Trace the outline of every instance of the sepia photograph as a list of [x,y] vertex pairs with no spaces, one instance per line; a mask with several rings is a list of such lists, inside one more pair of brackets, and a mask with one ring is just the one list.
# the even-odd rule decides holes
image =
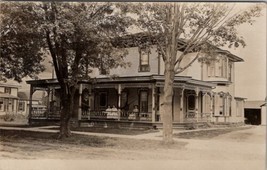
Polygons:
[[113,170],[235,170],[267,170],[266,154],[267,92],[266,87],[267,81],[266,2],[142,2],[38,1],[0,1],[0,170]]

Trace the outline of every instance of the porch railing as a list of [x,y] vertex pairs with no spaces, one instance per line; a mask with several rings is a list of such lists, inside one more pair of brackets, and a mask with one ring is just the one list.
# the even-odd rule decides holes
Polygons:
[[211,113],[200,113],[196,114],[195,112],[188,112],[185,114],[184,121],[187,122],[198,122],[196,121],[201,122],[210,122],[211,120]]
[[152,119],[152,114],[151,112],[143,113],[136,113],[132,112],[118,111],[109,112],[105,111],[99,111],[91,110],[93,111],[84,112],[81,117],[83,120],[88,119],[102,119],[119,120],[130,120],[135,121],[133,120],[147,121],[151,121]]

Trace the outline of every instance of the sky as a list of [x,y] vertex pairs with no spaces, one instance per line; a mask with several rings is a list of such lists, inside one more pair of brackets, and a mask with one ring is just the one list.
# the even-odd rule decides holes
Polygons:
[[[236,49],[227,49],[232,53],[244,59],[244,62],[240,62],[235,64],[235,97],[242,97],[247,98],[248,101],[253,100],[264,100],[267,95],[266,92],[266,64],[267,66],[266,57],[266,45],[267,47],[266,40],[267,37],[266,32],[266,7],[262,12],[262,16],[256,19],[256,22],[252,26],[248,24],[243,25],[238,28],[238,33],[243,36],[245,41],[247,45],[245,48],[240,47]],[[42,78],[51,78],[51,68],[47,68],[49,69],[43,73],[38,77]],[[243,8],[247,6],[253,5],[253,3],[237,3],[237,7]],[[23,91],[29,91],[29,86],[24,83],[20,84]],[[46,65],[49,65],[47,59],[46,61]],[[15,83],[12,81],[8,81],[8,83]]]
[[[248,100],[264,100],[267,95],[266,92],[266,52],[267,54],[266,47],[267,46],[266,41],[267,36],[266,33],[266,7],[262,12],[262,16],[256,19],[256,22],[252,26],[247,24],[243,25],[238,28],[240,35],[242,35],[247,45],[245,48],[238,48],[234,50],[229,50],[229,51],[245,60],[244,62],[240,62],[235,64],[235,81],[236,85],[235,88],[235,92],[236,96],[240,97],[244,97]],[[251,3],[246,4],[251,6]]]

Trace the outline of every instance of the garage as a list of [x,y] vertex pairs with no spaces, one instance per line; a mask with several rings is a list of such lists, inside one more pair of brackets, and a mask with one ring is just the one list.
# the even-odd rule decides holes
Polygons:
[[262,100],[263,101],[246,101],[245,103],[244,112],[245,120],[245,124],[258,125],[266,125],[266,102]]
[[262,124],[261,123],[261,109],[246,109],[245,107],[245,124],[258,125]]

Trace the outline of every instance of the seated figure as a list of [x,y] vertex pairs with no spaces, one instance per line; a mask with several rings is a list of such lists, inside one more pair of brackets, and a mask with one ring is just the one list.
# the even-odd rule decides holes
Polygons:
[[128,119],[131,120],[136,120],[138,116],[139,112],[138,107],[139,106],[135,105],[133,110],[131,114],[130,112]]

